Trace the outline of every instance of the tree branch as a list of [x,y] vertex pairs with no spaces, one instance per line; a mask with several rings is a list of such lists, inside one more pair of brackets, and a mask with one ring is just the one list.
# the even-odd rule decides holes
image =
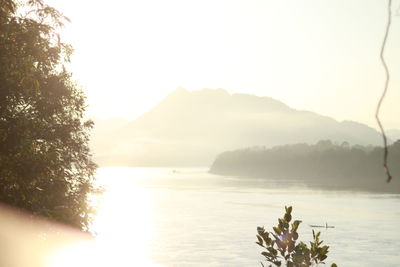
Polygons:
[[392,0],[388,0],[388,19],[385,32],[384,38],[381,47],[380,58],[385,71],[386,77],[384,88],[383,92],[378,102],[375,115],[378,124],[382,134],[384,146],[384,153],[383,164],[384,170],[387,176],[387,182],[390,182],[392,178],[388,165],[387,161],[388,157],[388,152],[387,139],[383,126],[379,117],[379,113],[381,108],[382,103],[385,97],[387,92],[390,79],[390,75],[388,67],[384,57],[384,53],[391,23],[391,6]]

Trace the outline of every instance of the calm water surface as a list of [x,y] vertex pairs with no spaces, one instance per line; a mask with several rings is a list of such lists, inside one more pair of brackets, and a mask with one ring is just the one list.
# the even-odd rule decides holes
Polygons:
[[300,240],[307,241],[312,239],[310,224],[325,224],[334,225],[335,229],[321,229],[322,239],[331,247],[327,263],[335,262],[340,266],[399,266],[400,256],[398,250],[400,246],[400,195],[379,194],[341,191],[340,192],[316,190],[289,182],[279,183],[275,181],[245,180],[208,174],[206,169],[149,169],[116,167],[98,169],[98,180],[106,189],[100,200],[100,207],[92,229],[97,235],[98,242],[107,246],[107,251],[113,258],[114,266],[261,266],[260,248],[255,244],[256,226],[264,226],[269,229],[277,224],[277,218],[283,216],[285,205],[293,205],[293,218],[303,220],[299,230]]

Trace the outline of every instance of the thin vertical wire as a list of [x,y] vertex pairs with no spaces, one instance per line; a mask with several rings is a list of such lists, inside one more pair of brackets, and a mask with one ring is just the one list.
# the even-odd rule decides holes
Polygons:
[[390,182],[392,178],[388,165],[387,161],[389,152],[388,154],[387,138],[382,124],[379,117],[379,113],[381,108],[382,103],[385,97],[387,92],[390,79],[390,75],[388,67],[384,57],[384,53],[391,23],[391,8],[392,0],[388,0],[388,19],[386,27],[386,29],[383,41],[381,47],[380,58],[385,71],[386,77],[384,88],[383,92],[379,100],[376,110],[375,117],[381,131],[383,139],[384,147],[384,153],[383,164],[384,170],[387,176],[387,182]]

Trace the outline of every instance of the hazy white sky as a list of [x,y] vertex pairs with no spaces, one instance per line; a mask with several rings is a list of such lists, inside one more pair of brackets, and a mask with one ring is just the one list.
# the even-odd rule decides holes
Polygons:
[[[152,107],[170,92],[178,87],[193,90],[203,88],[223,88],[232,93],[237,92],[273,97],[297,109],[310,110],[342,120],[347,119],[359,121],[375,127],[374,115],[376,104],[384,83],[384,72],[379,60],[380,45],[385,31],[387,1],[383,0],[143,0],[117,0],[111,1],[95,0],[52,0],[51,2],[73,20],[64,31],[65,39],[74,45],[75,51],[72,67],[75,77],[87,92],[90,114],[101,118],[120,116],[133,119]],[[383,107],[382,118],[387,128],[400,128],[400,105],[397,103],[400,99],[400,0],[394,0],[391,32],[386,53],[392,77],[391,85]]]

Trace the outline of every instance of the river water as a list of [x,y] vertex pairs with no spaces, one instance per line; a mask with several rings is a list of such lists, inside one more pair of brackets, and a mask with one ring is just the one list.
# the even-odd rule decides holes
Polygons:
[[292,217],[303,221],[299,228],[300,240],[309,241],[312,236],[312,228],[308,225],[322,225],[326,223],[336,227],[332,229],[319,229],[324,243],[330,246],[327,263],[335,262],[340,266],[388,266],[399,266],[400,258],[399,250],[400,246],[400,195],[344,191],[327,191],[311,189],[291,181],[280,182],[276,181],[250,180],[218,176],[208,174],[206,169],[154,169],[119,167],[98,169],[97,181],[104,186],[105,192],[99,199],[98,214],[95,218],[91,230],[96,233],[98,242],[106,247],[105,251],[112,260],[114,266],[259,266],[263,258],[260,254],[261,248],[256,245],[256,226],[265,226],[268,230],[277,224],[277,218],[283,216],[285,206],[293,206]]

